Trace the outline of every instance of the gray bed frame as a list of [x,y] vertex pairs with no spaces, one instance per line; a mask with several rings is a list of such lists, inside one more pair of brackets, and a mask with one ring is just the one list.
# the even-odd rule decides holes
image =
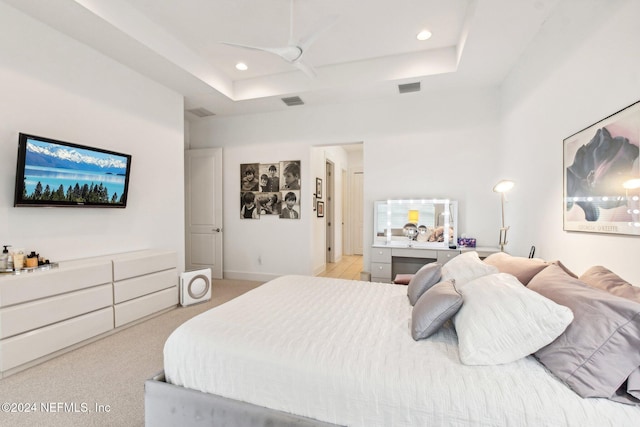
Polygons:
[[145,381],[145,426],[153,427],[186,426],[249,427],[337,427],[337,425],[287,413],[251,404],[166,383],[164,371],[162,371]]

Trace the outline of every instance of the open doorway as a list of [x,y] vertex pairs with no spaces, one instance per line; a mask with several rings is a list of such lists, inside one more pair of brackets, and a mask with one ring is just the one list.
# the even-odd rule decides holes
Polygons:
[[[353,179],[354,173],[359,173],[362,177],[363,167],[363,143],[358,143],[322,146],[315,147],[313,151],[313,159],[316,175],[316,186],[321,188],[314,195],[314,205],[318,219],[314,224],[313,256],[314,274],[320,274],[342,262],[344,257],[354,256],[358,257],[362,255],[363,194],[362,190],[353,192],[353,182],[360,182]],[[322,211],[317,211],[321,205]]]
[[[326,171],[325,175],[327,199],[326,214],[326,244],[327,250],[326,262],[338,262],[341,256],[363,255],[363,248],[364,195],[363,190],[364,177],[363,156],[363,143],[339,145],[343,149],[346,155],[346,161],[339,164],[326,157]],[[340,251],[335,250],[340,247]]]

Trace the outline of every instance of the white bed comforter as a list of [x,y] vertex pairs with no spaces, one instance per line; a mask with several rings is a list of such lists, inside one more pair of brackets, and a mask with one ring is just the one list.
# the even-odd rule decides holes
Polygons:
[[384,426],[636,426],[640,426],[640,409],[602,399],[582,399],[549,373],[531,356],[510,364],[495,366],[464,366],[459,361],[456,334],[450,322],[431,338],[417,342],[412,339],[409,326],[411,310],[404,286],[302,276],[283,276],[188,321],[173,332],[166,342],[164,350],[165,376],[170,383],[336,424],[367,427]]

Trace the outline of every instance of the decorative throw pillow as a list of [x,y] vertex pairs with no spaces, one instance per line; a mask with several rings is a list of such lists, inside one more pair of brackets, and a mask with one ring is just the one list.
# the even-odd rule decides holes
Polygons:
[[400,273],[402,274],[396,274],[396,275],[393,281],[394,284],[403,285],[408,285],[413,277],[414,277],[414,274],[404,274]]
[[514,275],[525,287],[533,277],[550,264],[541,259],[537,258],[529,258],[512,256],[504,252],[498,252],[490,255],[482,261],[488,264],[495,266],[500,272]]
[[579,278],[583,282],[590,286],[602,289],[612,294],[640,303],[640,287],[630,284],[603,266],[593,266],[583,273]]
[[464,303],[454,319],[459,342],[459,352],[462,363],[469,365],[495,365],[513,362],[531,354],[551,342],[563,332],[572,321],[573,316],[570,310],[524,287],[514,276],[506,273],[499,273],[481,277],[456,288],[462,294]]
[[418,340],[426,338],[434,333],[448,320],[453,317],[462,305],[463,299],[456,289],[453,281],[446,281],[437,283],[426,291],[418,300],[413,308],[411,322],[411,333],[414,340]]
[[420,296],[431,287],[440,281],[442,264],[438,263],[429,263],[420,268],[416,274],[411,279],[408,285],[407,293],[410,302],[412,306],[415,305]]
[[444,281],[454,279],[457,285],[461,285],[476,278],[500,272],[496,267],[485,263],[480,259],[476,251],[472,251],[463,253],[455,257],[442,266],[442,280]]
[[570,308],[574,312],[575,319],[562,335],[552,343],[536,352],[535,356],[552,372],[582,397],[592,397],[613,398],[619,388],[640,364],[640,303],[616,296],[602,290],[594,288],[577,279],[570,276],[558,266],[553,265],[548,267],[532,279],[527,288]]

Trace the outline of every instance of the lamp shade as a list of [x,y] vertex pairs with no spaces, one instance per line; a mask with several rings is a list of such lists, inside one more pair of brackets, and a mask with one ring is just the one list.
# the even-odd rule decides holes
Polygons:
[[630,179],[626,181],[623,183],[623,187],[628,190],[631,189],[635,189],[640,188],[640,178],[633,178],[635,179]]
[[419,221],[419,211],[417,210],[409,210],[408,213],[408,222],[410,223],[417,224]]
[[512,189],[514,185],[514,182],[509,180],[503,180],[499,182],[493,187],[493,192],[503,193],[508,191]]

